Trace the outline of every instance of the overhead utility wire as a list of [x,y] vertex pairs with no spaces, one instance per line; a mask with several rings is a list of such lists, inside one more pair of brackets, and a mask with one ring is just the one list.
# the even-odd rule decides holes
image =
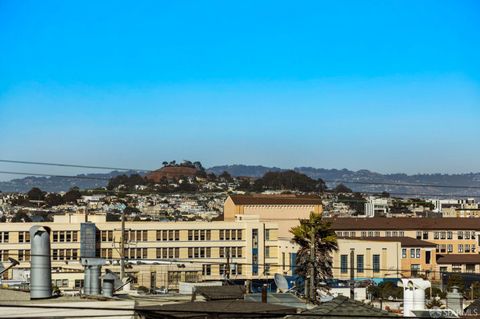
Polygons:
[[[79,175],[75,176],[63,175],[52,174],[38,173],[22,172],[4,171],[0,171],[0,174],[7,174],[16,175],[31,176],[54,177],[66,178],[77,179],[96,180],[109,181],[109,178],[105,178]],[[466,195],[447,194],[419,193],[413,193],[393,192],[389,191],[388,193],[392,195],[409,196],[430,196],[449,197],[453,196],[457,197],[466,198],[478,197],[478,195],[472,195],[474,194]],[[379,192],[367,191],[358,191],[357,193],[377,195],[379,194]],[[380,182],[378,185],[382,185]],[[116,191],[110,191],[113,192],[118,192]]]
[[[153,262],[176,263],[204,265],[222,265],[226,263],[223,261],[206,261],[174,258],[170,259],[160,258],[137,258],[133,259],[126,258],[127,262],[149,261]],[[385,268],[353,267],[356,270],[360,269],[366,271],[372,270],[377,270],[394,274],[402,272],[408,272],[413,271],[409,268],[393,268],[395,269]],[[249,266],[255,265],[262,266],[269,266],[282,267],[282,264],[274,263],[260,263],[236,262],[232,262],[233,264]],[[435,270],[417,270],[416,273],[438,273],[442,274],[443,272]],[[80,257],[75,259],[63,260],[53,260],[53,262],[59,263],[63,262],[80,261]],[[31,254],[28,256],[43,257],[51,257],[51,255],[45,254]],[[59,271],[62,273],[74,273],[78,270],[70,267],[71,271]],[[302,267],[297,265],[285,265],[286,268],[297,268]],[[121,259],[119,256],[114,258],[104,258],[108,260],[117,261]],[[332,266],[331,269],[344,269],[344,267]],[[18,253],[9,253],[9,256],[18,256]],[[39,267],[41,268],[50,269],[49,267]],[[347,269],[353,269],[351,267],[347,267]],[[20,261],[24,263],[28,261]],[[59,273],[55,271],[52,273]],[[62,267],[61,265],[56,267]]]
[[33,176],[54,177],[69,178],[78,179],[99,180],[103,180],[108,181],[111,179],[107,178],[95,177],[78,175],[76,176],[63,175],[51,174],[40,173],[20,172],[4,171],[0,171],[0,174],[20,175],[27,176]]
[[[0,174],[9,174],[14,175],[33,176],[51,177],[70,178],[74,179],[97,180],[108,181],[111,179],[107,178],[95,177],[78,175],[76,176],[62,175],[52,174],[38,173],[20,172],[4,171],[0,171]],[[428,196],[449,197],[453,196],[457,197],[466,198],[478,197],[478,195],[472,195],[474,194],[466,195],[449,194],[417,193],[413,193],[393,192],[389,191],[388,193],[392,195],[407,196]],[[377,195],[379,194],[379,192],[365,191],[360,191],[356,193],[359,193]],[[110,191],[113,192],[118,192],[116,191]],[[108,190],[105,192],[109,192]]]
[[324,180],[325,182],[338,183],[352,184],[375,185],[398,186],[411,186],[428,187],[449,188],[453,188],[476,189],[480,189],[480,186],[469,186],[461,185],[457,186],[453,185],[433,184],[425,184],[405,183],[383,182],[377,182],[359,181],[337,180]]
[[7,163],[25,164],[32,165],[56,166],[65,167],[85,168],[98,169],[104,169],[127,171],[133,170],[138,171],[152,171],[150,170],[139,169],[125,168],[114,167],[100,166],[92,166],[88,165],[72,164],[62,163],[40,162],[24,161],[14,160],[0,159],[0,162]]
[[[361,184],[368,185],[376,185],[399,186],[411,186],[428,187],[451,188],[478,189],[480,189],[480,186],[456,185],[434,184],[427,184],[405,183],[381,182],[355,181],[341,180],[337,180],[323,179],[324,182],[335,183]],[[33,165],[57,166],[62,167],[90,168],[93,169],[105,169],[127,171],[136,171],[149,172],[154,171],[149,169],[129,168],[124,168],[104,166],[95,166],[74,164],[62,163],[43,162],[25,161],[16,160],[0,159],[0,162],[7,163],[11,163]],[[45,176],[55,176],[53,175],[45,174]],[[1,173],[9,174],[6,172],[0,172]],[[72,178],[75,176],[67,176]]]

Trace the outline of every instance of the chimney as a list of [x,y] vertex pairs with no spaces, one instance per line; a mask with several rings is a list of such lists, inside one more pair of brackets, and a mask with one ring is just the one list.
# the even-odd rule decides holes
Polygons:
[[31,266],[30,289],[30,299],[43,299],[52,297],[51,269],[50,248],[50,228],[37,225],[30,227],[31,249]]

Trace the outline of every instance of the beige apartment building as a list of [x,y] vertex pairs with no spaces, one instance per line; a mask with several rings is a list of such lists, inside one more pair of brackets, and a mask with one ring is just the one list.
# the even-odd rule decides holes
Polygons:
[[463,208],[449,207],[447,208],[443,208],[442,211],[442,215],[445,219],[445,217],[468,218],[476,218],[480,217],[480,208],[477,207],[473,208]]
[[278,236],[282,238],[291,238],[290,229],[298,224],[300,219],[308,219],[311,212],[319,214],[323,212],[322,200],[317,196],[286,194],[273,195],[255,194],[250,195],[230,195],[226,200],[224,204],[224,221],[234,221],[237,215],[243,215],[258,216],[261,221],[266,221],[274,222],[278,225],[279,231]]
[[333,254],[334,270],[333,268],[334,277],[340,279],[350,279],[351,259],[353,251],[353,260],[354,278],[359,279],[387,278],[414,277],[421,275],[433,280],[438,280],[439,278],[437,271],[435,244],[425,241],[407,237],[365,237],[363,238],[338,238],[338,244],[339,250]]
[[[127,271],[135,275],[138,281],[146,282],[150,280],[142,280],[141,269],[158,268],[165,273],[161,276],[176,278],[176,282],[188,279],[193,280],[222,280],[228,276],[232,279],[271,279],[276,272],[289,272],[291,256],[297,251],[295,245],[287,245],[279,246],[277,224],[273,222],[261,222],[256,216],[245,215],[231,221],[205,222],[126,222],[126,236],[125,258],[131,262]],[[80,228],[86,217],[80,214],[67,214],[54,217],[54,222],[40,224],[50,228],[52,265],[55,280],[65,280],[63,286],[74,287],[73,281],[83,279],[79,262],[81,242]],[[19,260],[20,264],[4,276],[11,279],[22,270],[29,270],[30,242],[29,228],[40,223],[7,223],[0,226],[0,258],[6,268],[9,256]],[[95,224],[97,236],[96,242],[97,256],[106,259],[108,267],[119,273],[118,263],[120,256],[121,222],[107,222],[104,215],[88,215],[88,222]],[[178,274],[169,274],[175,271],[165,266],[154,266],[163,263],[180,264],[182,268],[174,268]]]
[[436,252],[440,254],[478,254],[480,227],[480,219],[473,218],[469,219],[463,218],[371,218],[367,219],[361,218],[338,218],[332,220],[332,226],[340,237],[408,237],[431,242],[436,244]]

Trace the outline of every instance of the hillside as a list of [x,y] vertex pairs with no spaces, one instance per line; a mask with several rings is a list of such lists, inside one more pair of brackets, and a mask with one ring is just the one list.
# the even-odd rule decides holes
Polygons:
[[129,175],[135,173],[144,174],[143,172],[131,171],[114,171],[107,173],[83,174],[75,175],[79,178],[69,177],[40,177],[30,176],[23,178],[0,182],[0,191],[5,192],[27,192],[33,187],[37,187],[48,192],[59,192],[66,191],[75,186],[81,189],[91,189],[101,187],[106,187],[109,179],[119,175],[125,174]]
[[[411,194],[430,196],[444,195],[449,196],[467,196],[480,198],[480,173],[452,174],[417,174],[413,175],[401,174],[382,174],[366,170],[353,171],[346,169],[327,169],[307,167],[297,167],[293,169],[314,179],[322,178],[330,189],[342,182],[355,191],[366,192],[380,192],[385,191],[407,197]],[[148,172],[138,172],[134,171],[124,172],[113,171],[105,174],[87,174],[77,175],[82,178],[48,177],[28,177],[4,182],[0,182],[0,190],[4,192],[26,192],[33,187],[38,187],[45,191],[54,192],[66,191],[74,186],[84,189],[88,189],[106,186],[109,179],[117,175],[137,173],[144,175]],[[226,165],[212,167],[206,170],[218,175],[225,171],[234,176],[247,176],[258,178],[270,171],[282,171],[283,169],[276,167],[270,167],[254,165]],[[474,188],[452,188],[429,186],[405,186],[383,185],[371,185],[367,183],[379,183],[377,182],[391,184],[414,184],[447,185],[453,186],[457,185],[466,186]],[[344,181],[354,181],[361,184],[348,183]]]
[[[345,181],[354,181],[360,183],[365,183],[410,184],[423,184],[479,187],[475,189],[436,187],[413,186],[369,185],[365,184],[343,183],[355,191],[366,192],[379,192],[386,191],[394,193],[409,194],[425,194],[425,196],[432,196],[440,194],[444,194],[448,196],[465,196],[480,197],[480,173],[450,174],[417,174],[413,175],[401,174],[382,174],[366,170],[353,171],[346,169],[328,169],[308,167],[296,167],[294,170],[315,179],[323,179],[330,188]],[[225,171],[229,172],[233,176],[244,176],[259,177],[269,171],[278,171],[282,169],[274,167],[239,165],[226,165],[213,167],[207,170],[216,174]]]

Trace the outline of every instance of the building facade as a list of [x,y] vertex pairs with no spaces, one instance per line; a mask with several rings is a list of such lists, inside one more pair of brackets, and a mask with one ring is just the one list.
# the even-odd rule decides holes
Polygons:
[[[289,273],[291,254],[296,253],[296,247],[291,245],[279,246],[277,224],[272,222],[262,222],[253,216],[245,215],[231,221],[205,222],[125,222],[125,248],[124,255],[131,268],[130,272],[139,274],[137,265],[144,265],[164,263],[178,264],[190,267],[195,273],[199,268],[200,274],[196,280],[248,279],[270,279],[276,272]],[[85,252],[85,245],[87,238],[81,227],[90,226],[94,228],[94,252],[96,257],[105,258],[107,266],[119,272],[118,264],[120,259],[121,222],[107,222],[104,215],[88,215],[86,223],[84,215],[65,214],[54,217],[54,222],[40,224],[51,229],[51,255],[53,272],[59,272],[54,276],[58,281],[63,276],[68,280],[73,275],[59,275],[70,272],[82,272],[79,260]],[[30,239],[29,228],[39,223],[9,223],[2,225],[0,236],[0,259],[6,268],[9,256],[16,259],[21,263],[14,268],[17,278],[22,271],[28,271],[30,264]],[[10,279],[15,276],[12,269],[5,276]],[[189,276],[184,274],[171,276]]]
[[338,251],[333,254],[333,262],[334,266],[333,270],[334,278],[345,280],[350,279],[352,274],[354,279],[359,280],[410,277],[415,277],[421,275],[433,280],[438,280],[435,248],[435,244],[420,240],[404,237],[368,237],[364,238],[338,238]]
[[339,237],[408,237],[431,242],[436,244],[436,252],[442,254],[478,254],[478,248],[480,241],[479,235],[480,229],[480,219],[452,218],[371,218],[367,219],[359,218],[339,218],[331,220],[332,226]]
[[254,195],[230,195],[226,200],[224,204],[224,220],[229,221],[234,220],[237,215],[243,215],[258,216],[261,221],[275,222],[279,228],[279,237],[284,238],[291,238],[290,229],[299,224],[298,219],[308,219],[311,212],[319,214],[323,212],[322,200],[316,196],[294,195],[270,195],[256,194]]

